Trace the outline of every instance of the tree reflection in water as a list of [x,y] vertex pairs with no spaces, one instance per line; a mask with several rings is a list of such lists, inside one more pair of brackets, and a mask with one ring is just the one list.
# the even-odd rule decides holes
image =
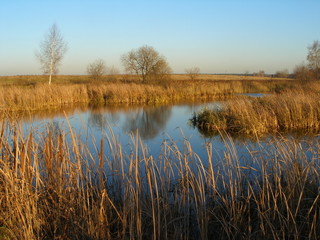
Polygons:
[[[123,111],[114,111],[114,109],[100,109],[90,110],[90,113],[88,117],[88,126],[99,128],[100,130],[108,128],[108,124],[115,125],[121,128],[125,132],[134,132],[137,128],[142,139],[151,139],[157,136],[161,130],[165,129],[166,124],[171,115],[172,107],[170,106],[161,106],[157,107],[151,106],[146,106],[138,108],[130,108],[120,109]],[[125,117],[124,121],[120,121],[122,117]],[[121,123],[121,126],[117,125]],[[116,109],[119,110],[119,108]]]
[[144,107],[134,111],[127,115],[127,118],[124,124],[123,129],[126,131],[135,131],[137,128],[142,139],[151,139],[157,136],[160,131],[164,129],[169,118],[171,115],[172,106],[161,106],[159,107]]
[[101,108],[103,109],[91,109],[89,113],[88,120],[88,126],[94,127],[99,129],[102,130],[107,128],[108,126],[108,124],[113,124],[118,122],[120,118],[120,112],[118,111],[114,111],[112,107],[112,109],[105,109]]

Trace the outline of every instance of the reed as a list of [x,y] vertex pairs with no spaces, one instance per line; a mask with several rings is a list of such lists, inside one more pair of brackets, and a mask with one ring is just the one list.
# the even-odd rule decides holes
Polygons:
[[[91,104],[113,104],[117,103],[126,104],[149,104],[170,103],[182,101],[208,101],[216,99],[223,99],[236,93],[253,92],[271,92],[280,91],[286,88],[299,88],[301,83],[291,80],[231,80],[227,81],[209,80],[199,80],[195,81],[185,80],[171,80],[164,83],[156,83],[144,84],[140,83],[135,80],[122,80],[110,81],[90,82],[86,80],[86,76],[71,77],[63,79],[49,86],[49,85],[41,80],[32,82],[34,84],[4,84],[0,85],[0,111],[11,111],[20,112],[33,111],[47,109],[57,109],[65,107],[66,105]],[[44,76],[36,76],[39,78]]]
[[203,131],[211,131],[216,132],[219,130],[224,130],[230,133],[254,135],[256,134],[261,135],[271,133],[292,131],[319,132],[320,128],[320,116],[319,107],[320,95],[318,91],[307,89],[309,90],[296,90],[286,91],[281,93],[258,98],[238,97],[227,101],[226,106],[217,111],[209,109],[205,109],[199,113],[195,114],[192,120],[193,124]]
[[[263,77],[257,76],[231,75],[213,74],[200,74],[196,79],[203,81],[271,81],[290,81],[293,79],[287,78],[280,78],[267,76]],[[48,76],[44,75],[18,75],[16,76],[0,76],[0,85],[13,85],[20,86],[22,85],[27,86],[39,84],[48,83]],[[88,75],[55,75],[53,81],[57,84],[74,84],[89,83],[96,82]],[[105,81],[112,82],[133,82],[137,83],[140,82],[138,76],[134,75],[120,74],[115,75],[106,75],[101,77],[100,83]],[[168,75],[169,79],[173,81],[190,81],[190,76],[185,74],[172,74]]]
[[89,150],[86,142],[81,142],[79,136],[74,134],[71,128],[59,131],[49,127],[40,136],[31,131],[24,135],[18,124],[5,121],[0,124],[0,236],[4,239],[218,239],[318,239],[320,235],[319,151],[320,145],[319,140],[307,147],[285,138],[272,139],[272,151],[266,147],[256,152],[249,152],[249,159],[240,159],[230,136],[223,137],[227,149],[221,157],[215,154],[214,146],[207,144],[207,159],[201,159],[193,150],[189,142],[185,139],[180,149],[174,141],[163,142],[161,156],[150,155],[140,138],[138,132],[131,135],[131,151],[125,151],[110,129],[100,141],[92,140],[99,143],[94,150]]

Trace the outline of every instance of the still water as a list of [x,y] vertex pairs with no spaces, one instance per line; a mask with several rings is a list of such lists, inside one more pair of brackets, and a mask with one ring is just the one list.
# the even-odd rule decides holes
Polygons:
[[[138,132],[139,135],[147,149],[149,154],[156,159],[161,153],[161,146],[165,143],[175,143],[182,152],[186,141],[190,142],[193,151],[205,162],[208,158],[206,151],[206,145],[211,142],[214,155],[217,159],[222,157],[231,147],[236,154],[241,163],[246,164],[251,158],[252,153],[259,149],[264,149],[264,153],[272,152],[275,147],[272,143],[273,136],[266,137],[257,141],[254,136],[232,138],[217,136],[206,137],[195,128],[191,124],[189,120],[194,114],[204,108],[218,109],[224,104],[220,102],[213,102],[211,103],[201,103],[154,106],[120,106],[88,107],[73,109],[70,111],[51,113],[44,113],[31,115],[22,119],[22,125],[26,132],[32,130],[38,133],[44,132],[49,128],[58,131],[70,132],[70,125],[73,131],[88,147],[92,153],[96,152],[99,147],[101,139],[110,136],[112,132],[127,154],[132,150],[132,142],[129,134]],[[306,136],[292,136],[288,134],[286,137],[293,138],[303,147],[307,149],[315,138]]]

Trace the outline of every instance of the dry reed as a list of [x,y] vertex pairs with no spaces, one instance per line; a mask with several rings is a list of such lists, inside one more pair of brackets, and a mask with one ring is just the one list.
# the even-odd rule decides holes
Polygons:
[[214,239],[318,239],[320,235],[319,151],[320,145],[318,141],[306,148],[292,140],[284,139],[273,139],[273,150],[262,148],[255,152],[249,152],[248,164],[243,164],[230,137],[224,138],[227,149],[222,156],[215,155],[214,146],[207,144],[207,159],[201,159],[193,150],[189,142],[185,140],[182,148],[178,148],[174,141],[163,142],[162,152],[159,157],[149,155],[137,132],[131,136],[131,151],[126,152],[111,131],[100,142],[94,151],[88,149],[85,142],[81,142],[70,128],[58,131],[50,127],[42,135],[35,135],[32,130],[25,136],[17,124],[3,121],[0,126],[0,236],[4,239]]
[[320,128],[320,96],[318,91],[314,91],[310,90],[296,90],[286,91],[281,93],[258,98],[238,97],[227,101],[225,106],[219,110],[204,109],[193,117],[192,121],[196,126],[204,131],[211,131],[224,130],[230,133],[235,133],[253,135],[258,134],[258,135],[270,133],[293,131],[298,131],[319,132]]
[[82,78],[75,80],[70,77],[53,84],[49,86],[46,82],[34,82],[28,85],[18,84],[9,84],[0,86],[0,111],[33,111],[37,110],[61,108],[67,105],[83,103],[88,104],[107,104],[111,103],[132,104],[142,104],[171,103],[181,101],[209,101],[211,100],[225,98],[235,93],[252,92],[270,92],[279,91],[284,88],[300,87],[298,83],[292,80],[253,80],[225,81],[199,80],[195,81],[185,80],[176,80],[166,81],[164,84],[160,83],[142,84],[134,80],[130,81],[124,80],[113,81],[89,82]]

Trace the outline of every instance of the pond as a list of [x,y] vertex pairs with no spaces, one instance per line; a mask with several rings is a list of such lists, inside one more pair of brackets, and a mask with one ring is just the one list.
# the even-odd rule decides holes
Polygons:
[[[317,239],[319,226],[320,147],[318,135],[281,134],[262,137],[252,136],[229,136],[224,134],[214,135],[200,132],[190,124],[189,120],[197,112],[204,108],[219,109],[224,106],[224,102],[213,102],[150,106],[109,106],[97,107],[80,106],[33,113],[15,120],[21,124],[11,123],[0,124],[0,150],[1,162],[0,181],[3,189],[4,211],[8,211],[5,216],[14,216],[14,225],[16,220],[28,220],[25,213],[33,219],[41,217],[39,221],[50,224],[44,229],[50,233],[57,228],[57,234],[68,232],[78,234],[83,238],[92,237],[81,230],[90,229],[90,234],[95,234],[99,229],[99,235],[94,235],[93,240],[102,236],[136,239],[164,238],[171,239],[181,238],[200,239],[230,236],[237,238],[261,238],[307,236]],[[133,143],[139,139],[147,146],[147,151],[141,145]],[[117,140],[108,145],[108,139],[114,136]],[[73,142],[73,136],[80,140]]]
[[[244,137],[239,136],[231,138],[221,135],[211,136],[201,133],[191,125],[189,119],[197,112],[204,108],[212,108],[217,109],[221,107],[222,102],[212,102],[208,103],[189,103],[172,105],[150,106],[120,106],[88,107],[73,109],[64,113],[46,113],[30,115],[22,119],[22,125],[26,133],[32,129],[38,133],[45,132],[48,126],[56,131],[60,131],[69,132],[69,123],[72,127],[73,131],[88,147],[92,153],[97,152],[95,149],[99,148],[100,140],[101,139],[111,135],[110,131],[116,136],[117,140],[129,155],[132,148],[130,133],[134,133],[138,132],[149,153],[156,159],[161,155],[162,148],[163,144],[175,144],[181,151],[185,146],[185,139],[189,142],[194,153],[196,153],[203,162],[207,162],[208,156],[206,150],[208,143],[212,143],[213,153],[215,157],[214,161],[222,158],[226,152],[232,152],[236,154],[241,163],[246,164],[252,160],[253,153],[258,149],[263,149],[266,154],[275,150],[272,141],[276,136],[269,136],[259,140],[256,136]],[[287,138],[292,139],[306,149],[308,149],[318,137],[306,135],[293,135],[287,134]],[[107,143],[105,143],[107,149]]]

